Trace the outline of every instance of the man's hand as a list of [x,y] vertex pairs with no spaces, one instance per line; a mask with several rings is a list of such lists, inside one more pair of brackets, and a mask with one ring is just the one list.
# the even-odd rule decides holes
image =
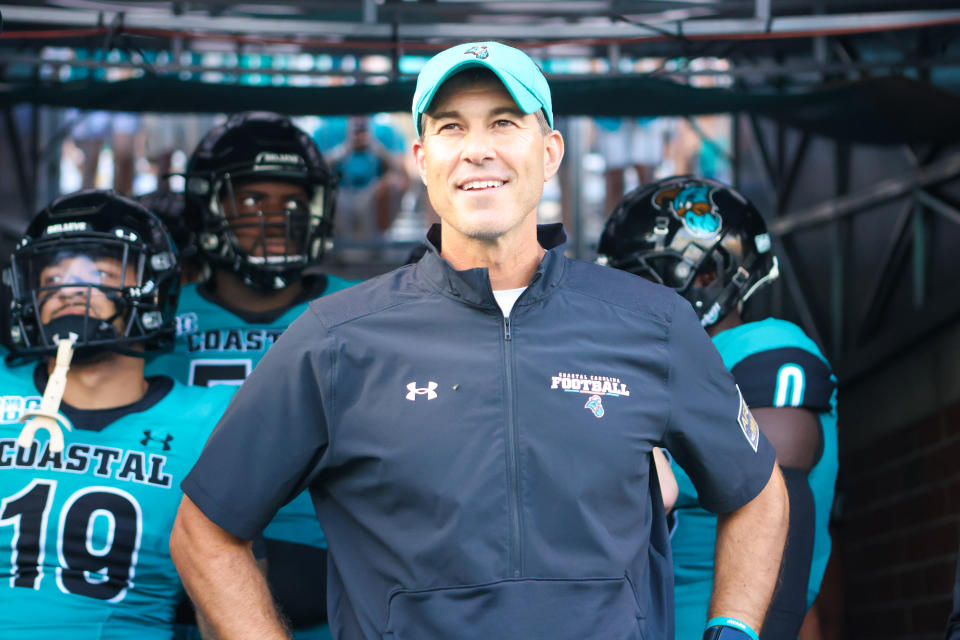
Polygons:
[[184,495],[170,537],[170,553],[182,581],[198,612],[198,619],[203,619],[204,635],[224,639],[255,639],[288,640],[290,636],[276,611],[265,580],[251,550],[252,543],[236,537],[209,520],[188,497]]
[[715,578],[708,618],[723,616],[738,619],[759,633],[777,581],[788,527],[789,511],[788,495],[779,466],[775,466],[767,485],[753,500],[736,510],[718,517],[717,537],[715,555]]

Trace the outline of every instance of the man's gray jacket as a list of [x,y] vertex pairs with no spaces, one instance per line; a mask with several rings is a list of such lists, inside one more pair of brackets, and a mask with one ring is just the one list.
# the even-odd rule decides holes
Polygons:
[[239,537],[254,538],[283,503],[309,487],[330,551],[328,609],[336,639],[633,639],[672,638],[672,580],[666,529],[650,454],[653,445],[666,446],[694,480],[703,505],[718,513],[739,508],[762,490],[770,476],[775,454],[756,426],[689,304],[670,290],[624,272],[563,257],[563,230],[557,224],[538,229],[547,254],[507,320],[497,305],[485,269],[455,270],[438,254],[439,228],[431,231],[432,248],[421,261],[315,301],[270,350],[236,396],[182,488],[211,520]]

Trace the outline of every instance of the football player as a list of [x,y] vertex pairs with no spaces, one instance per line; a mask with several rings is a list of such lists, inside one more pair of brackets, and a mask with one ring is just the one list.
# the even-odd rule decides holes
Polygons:
[[[836,380],[821,350],[796,324],[773,318],[745,323],[741,307],[757,290],[778,277],[778,265],[764,221],[751,202],[731,187],[712,180],[681,175],[647,184],[626,195],[612,213],[602,233],[598,249],[599,261],[672,287],[690,301],[738,385],[743,398],[767,438],[774,444],[790,495],[790,526],[779,586],[769,610],[760,638],[795,638],[805,616],[818,591],[831,546],[827,528],[837,472]],[[675,462],[671,465],[679,485],[679,496],[674,507],[671,543],[675,573],[676,639],[698,637],[707,618],[712,583],[716,516],[703,509],[688,475]]]
[[[195,230],[201,258],[210,272],[201,283],[184,286],[177,315],[178,333],[173,352],[157,359],[155,368],[194,386],[240,385],[280,334],[307,308],[308,301],[344,288],[354,283],[316,270],[331,233],[337,182],[314,141],[285,116],[261,111],[235,114],[204,137],[189,160],[186,173],[186,219]],[[325,576],[326,566],[326,539],[318,525],[310,498],[305,492],[281,510],[263,533],[270,585],[282,610],[290,618],[298,639],[327,637],[324,580],[305,584],[303,576]]]
[[11,290],[9,362],[32,362],[34,366],[0,367],[3,413],[0,422],[0,554],[2,637],[15,640],[78,639],[168,639],[174,636],[174,609],[185,595],[169,555],[168,538],[181,495],[180,480],[189,471],[231,396],[230,389],[193,389],[166,377],[144,377],[144,358],[172,344],[179,279],[177,252],[161,222],[137,202],[113,193],[90,190],[59,198],[37,215],[16,247],[3,281]]

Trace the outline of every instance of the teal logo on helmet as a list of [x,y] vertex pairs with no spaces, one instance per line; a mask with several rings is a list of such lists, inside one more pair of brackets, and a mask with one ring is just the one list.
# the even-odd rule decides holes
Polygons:
[[680,220],[690,233],[696,236],[704,237],[716,234],[721,229],[722,219],[713,200],[714,188],[708,185],[696,183],[688,183],[666,187],[656,192],[653,196],[653,203],[660,208],[668,208],[675,217]]
[[464,55],[472,55],[479,60],[483,60],[489,57],[489,52],[487,47],[483,45],[477,45],[464,52]]

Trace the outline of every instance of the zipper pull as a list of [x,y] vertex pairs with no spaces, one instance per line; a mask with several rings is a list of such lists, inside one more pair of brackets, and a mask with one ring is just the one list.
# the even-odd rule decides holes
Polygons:
[[504,337],[506,341],[510,341],[511,337],[510,318],[506,315],[504,318]]

